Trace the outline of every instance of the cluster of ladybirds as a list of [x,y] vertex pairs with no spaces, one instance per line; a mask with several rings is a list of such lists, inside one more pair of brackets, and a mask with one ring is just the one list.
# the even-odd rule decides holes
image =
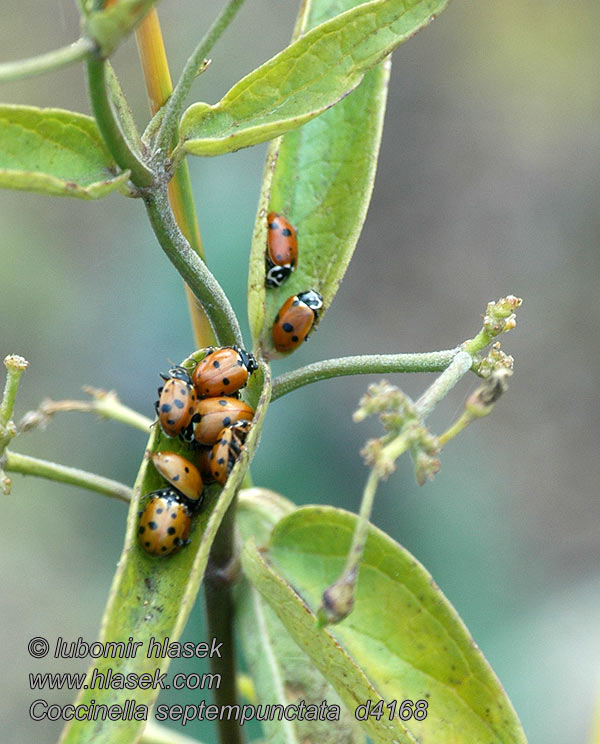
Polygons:
[[[191,446],[197,464],[173,451],[157,451],[152,458],[155,467],[169,485],[150,494],[145,508],[140,514],[138,542],[146,552],[154,556],[172,555],[187,543],[193,514],[201,507],[204,482],[215,481],[223,486],[240,453],[251,426],[254,410],[239,398],[239,391],[257,368],[257,362],[251,354],[235,346],[211,350],[192,372],[180,366],[170,368],[156,404],[159,423],[166,437],[178,437]],[[307,338],[315,323],[323,303],[321,294],[311,289],[289,297],[277,313],[272,330],[274,346],[280,352],[291,351]],[[267,214],[266,286],[272,288],[281,286],[295,269],[298,261],[298,242],[296,232],[288,220],[277,212]]]
[[165,384],[159,390],[159,399],[156,404],[159,425],[168,438],[178,437],[189,445],[196,464],[180,454],[170,451],[155,452],[152,459],[157,470],[170,486],[151,493],[145,508],[140,514],[138,542],[146,552],[155,556],[166,556],[174,553],[186,544],[193,515],[201,507],[204,482],[215,481],[223,486],[241,451],[251,426],[254,410],[239,398],[239,391],[258,366],[253,356],[237,346],[232,346],[210,351],[191,372],[180,366],[173,367],[164,378]]
[[[316,320],[323,303],[321,295],[313,289],[291,296],[286,300],[276,315],[272,331],[274,345],[277,351],[284,352],[291,351],[307,338]],[[287,219],[278,213],[270,212],[267,216],[268,226],[266,260],[266,286],[270,288],[279,287],[290,275],[295,268],[298,260],[298,242],[296,232]]]

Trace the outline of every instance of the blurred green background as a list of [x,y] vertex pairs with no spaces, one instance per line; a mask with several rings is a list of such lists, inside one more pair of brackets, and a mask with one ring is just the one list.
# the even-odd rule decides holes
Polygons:
[[[516,331],[503,338],[503,347],[517,359],[510,391],[488,418],[471,427],[445,449],[436,482],[417,488],[407,459],[379,493],[373,519],[424,563],[460,614],[508,691],[532,744],[587,744],[600,681],[600,503],[598,497],[598,332],[600,101],[599,3],[588,0],[485,3],[455,0],[437,22],[396,51],[380,164],[370,211],[354,258],[338,296],[316,335],[287,361],[274,364],[275,372],[342,354],[445,349],[476,333],[486,302],[511,292],[524,298]],[[151,416],[159,372],[190,353],[193,343],[181,282],[155,242],[140,203],[115,196],[93,203],[5,191],[0,194],[0,355],[19,352],[31,362],[18,398],[17,419],[45,398],[78,397],[83,384],[116,389],[124,402]],[[71,692],[31,693],[27,672],[86,669],[86,663],[30,660],[25,645],[32,636],[94,639],[123,540],[125,505],[83,491],[15,475],[12,495],[4,499],[2,595],[4,741],[56,742],[60,725],[30,722],[26,710],[35,696],[66,704]],[[353,424],[350,416],[367,385],[378,377],[332,380],[296,392],[272,405],[253,471],[256,483],[279,491],[299,503],[331,503],[356,511],[366,473],[357,452],[378,430],[376,423]],[[248,252],[262,174],[264,146],[220,158],[190,162],[207,260],[244,321]],[[133,482],[145,443],[142,433],[79,414],[64,414],[47,428],[14,441],[13,449]],[[287,44],[298,4],[276,0],[252,0],[213,51],[211,68],[195,84],[193,100],[216,101],[238,79]],[[3,60],[16,59],[61,46],[76,38],[79,20],[70,0],[44,4],[4,0],[0,36]],[[3,101],[89,110],[82,67],[77,66],[39,78],[3,86]],[[209,0],[182,0],[158,6],[174,74],[217,10]],[[141,127],[148,117],[134,41],[129,41],[113,59]],[[469,376],[430,419],[438,433],[459,413],[476,379]],[[392,378],[411,395],[418,395],[432,378],[421,375]],[[203,609],[200,600],[186,630],[186,638],[204,638]],[[185,730],[208,743],[216,741],[209,725]]]

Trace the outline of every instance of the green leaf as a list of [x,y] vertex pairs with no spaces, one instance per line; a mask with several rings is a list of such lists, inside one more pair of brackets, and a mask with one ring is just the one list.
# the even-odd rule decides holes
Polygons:
[[[134,658],[98,658],[89,671],[88,680],[94,669],[105,675],[110,667],[116,673],[153,674],[158,667],[161,674],[168,670],[170,659],[147,658],[148,642],[152,636],[160,642],[167,637],[172,642],[178,641],[195,601],[207,564],[209,552],[219,526],[245,475],[257,445],[270,395],[270,380],[268,367],[262,363],[253,376],[252,387],[246,394],[256,411],[253,425],[241,455],[233,469],[224,488],[214,485],[205,489],[205,503],[200,513],[194,518],[189,544],[177,554],[164,558],[148,556],[137,543],[138,513],[142,496],[166,485],[149,460],[151,452],[167,449],[191,456],[185,445],[164,435],[158,426],[154,427],[136,483],[128,517],[124,547],[113,582],[101,627],[100,642],[126,642],[130,636],[143,644]],[[60,741],[64,744],[130,744],[140,733],[145,721],[126,720],[72,721],[64,730]],[[135,688],[133,695],[131,690],[91,689],[81,691],[76,703],[87,705],[92,698],[99,704],[122,705],[133,697],[138,705],[153,706],[160,689]],[[185,367],[204,357],[206,351],[200,351],[185,361]]]
[[[527,741],[517,717],[500,684],[459,617],[426,570],[408,552],[375,527],[371,526],[358,579],[355,607],[351,615],[342,623],[320,630],[314,625],[323,590],[333,583],[342,571],[356,521],[355,515],[328,507],[303,507],[277,523],[266,554],[247,548],[243,567],[290,632],[343,697],[355,700],[357,706],[368,698],[390,701],[427,700],[429,713],[424,721],[406,720],[404,732],[397,741],[442,744],[465,742],[472,744],[522,744]],[[390,721],[366,721],[367,730],[374,741],[390,742],[381,728]],[[374,691],[368,694],[368,684]]]
[[[245,658],[251,672],[259,702],[263,704],[297,705],[302,699],[307,705],[320,705],[323,700],[340,707],[340,718],[333,726],[331,721],[291,720],[262,721],[266,740],[271,744],[302,744],[309,741],[324,744],[364,744],[365,737],[335,691],[327,682],[308,657],[296,644],[274,612],[246,579],[237,585],[235,593],[237,625]],[[265,544],[275,523],[295,508],[292,503],[275,493],[264,489],[253,488],[240,492],[236,521],[243,540],[251,538],[261,544]]]
[[97,44],[102,56],[107,56],[116,48],[123,37],[127,36],[158,0],[118,0],[120,1],[103,10],[89,12],[86,17],[85,24],[87,33]]
[[447,4],[448,0],[372,0],[339,15],[311,30],[273,58],[240,81],[216,104],[196,103],[186,110],[180,123],[180,134],[187,152],[197,155],[217,155],[266,141],[298,127],[334,105],[359,84],[365,72],[389,55],[395,48],[432,20]]
[[129,176],[129,171],[120,173],[104,144],[94,119],[85,115],[58,109],[42,109],[34,107],[14,105],[0,105],[0,140],[2,144],[0,151],[0,187],[88,199],[96,199],[111,193],[125,183]]
[[[366,74],[360,86],[342,101],[318,118],[272,143],[267,155],[267,162],[253,238],[249,277],[249,319],[255,346],[260,345],[262,353],[269,358],[278,355],[272,345],[271,329],[275,315],[285,300],[296,292],[314,289],[322,293],[324,305],[319,314],[321,318],[334,297],[357,243],[371,197],[383,125],[390,68],[389,58]],[[270,211],[280,212],[285,215],[297,230],[299,245],[298,265],[289,279],[279,288],[265,289],[266,214]],[[337,0],[329,2],[308,4],[299,24],[302,28],[320,23],[327,17],[356,4],[356,0]]]

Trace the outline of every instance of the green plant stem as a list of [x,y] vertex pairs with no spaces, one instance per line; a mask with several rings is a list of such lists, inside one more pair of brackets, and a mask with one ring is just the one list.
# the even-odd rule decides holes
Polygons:
[[[229,507],[220,526],[212,546],[205,581],[205,597],[207,613],[208,634],[210,638],[214,637],[223,643],[223,653],[212,656],[210,660],[211,674],[220,674],[221,684],[214,690],[216,706],[236,705],[237,699],[235,650],[234,623],[234,608],[231,580],[224,578],[234,557],[234,518],[237,501],[236,496]],[[233,718],[224,717],[218,720],[219,741],[229,744],[242,744],[243,740],[240,724]]]
[[144,199],[151,224],[161,246],[168,257],[204,308],[220,345],[243,344],[241,332],[237,318],[227,297],[218,283],[199,256],[191,247],[176,223],[168,201],[166,190],[160,189],[148,195]]
[[28,362],[24,358],[17,355],[10,355],[4,358],[4,363],[7,370],[7,374],[4,391],[0,405],[0,430],[5,427],[12,417],[15,402],[21,376],[28,366]]
[[8,62],[0,64],[0,82],[5,82],[17,80],[45,73],[68,65],[72,63],[83,59],[96,50],[92,39],[83,37],[64,47],[30,58]]
[[474,419],[473,415],[466,411],[461,414],[461,415],[443,434],[438,437],[439,446],[441,448],[465,429]]
[[5,471],[20,473],[24,475],[31,475],[77,486],[128,502],[132,499],[132,489],[118,482],[93,473],[24,455],[6,451],[2,464]]
[[322,380],[340,376],[394,372],[432,372],[445,370],[456,356],[459,349],[453,349],[427,353],[351,356],[317,362],[281,375],[273,381],[272,401],[305,385]]
[[455,354],[455,357],[447,368],[422,395],[416,402],[415,405],[421,418],[425,418],[471,368],[473,360],[470,354],[464,351]]
[[151,186],[154,182],[154,175],[131,149],[112,108],[108,91],[106,77],[106,61],[96,57],[89,57],[87,64],[89,89],[93,112],[100,131],[109,150],[117,163],[122,169],[131,171],[131,181],[137,186],[142,188]]
[[171,144],[186,98],[207,54],[231,22],[245,0],[229,0],[186,62],[182,74],[165,106],[159,130],[156,138],[155,149],[167,152]]
[[44,400],[38,408],[25,414],[18,427],[19,431],[28,431],[40,425],[45,425],[51,417],[58,413],[74,411],[88,413],[95,413],[105,418],[117,421],[147,433],[154,422],[149,418],[121,403],[115,392],[86,387],[85,391],[92,395],[92,400],[64,400],[60,401]]

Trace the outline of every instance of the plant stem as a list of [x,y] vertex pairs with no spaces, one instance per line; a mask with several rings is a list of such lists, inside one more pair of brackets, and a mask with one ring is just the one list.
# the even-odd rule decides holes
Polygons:
[[31,58],[7,62],[0,64],[0,82],[5,82],[17,80],[45,73],[68,65],[72,63],[83,59],[95,50],[95,44],[91,39],[83,37],[66,46]]
[[183,72],[171,96],[166,104],[164,113],[156,139],[156,147],[165,151],[171,146],[176,127],[184,105],[185,100],[207,54],[231,22],[245,0],[229,0],[186,62]]
[[[157,12],[153,7],[136,29],[136,38],[144,75],[151,114],[155,115],[168,100],[173,88]],[[196,214],[187,162],[183,160],[169,184],[169,197],[176,221],[191,247],[203,260],[204,252]],[[186,291],[196,344],[198,348],[214,345],[216,340],[208,318],[201,304],[186,284]]]
[[473,360],[470,354],[464,351],[457,353],[451,363],[447,368],[422,395],[416,402],[415,405],[421,418],[425,418],[433,409],[437,405],[471,368]]
[[57,413],[73,411],[95,413],[105,418],[120,422],[148,433],[153,421],[149,418],[121,403],[114,391],[106,391],[86,386],[85,391],[92,395],[92,400],[69,400],[55,401],[47,399],[42,402],[37,410],[27,412],[17,427],[20,432],[28,431],[38,426],[44,426],[52,416]]
[[4,364],[7,370],[7,376],[4,390],[0,406],[0,429],[3,429],[12,417],[16,396],[18,389],[21,376],[27,368],[28,363],[24,358],[17,355],[8,355],[4,360]]
[[[218,706],[233,705],[237,704],[236,665],[234,626],[234,607],[231,581],[222,577],[227,572],[234,555],[234,518],[237,501],[237,496],[232,502],[222,521],[212,546],[205,581],[205,597],[207,613],[208,634],[210,638],[216,638],[223,643],[223,656],[215,655],[210,659],[211,673],[221,675],[221,683],[215,690],[215,702]],[[218,721],[219,740],[225,744],[242,744],[243,740],[240,724],[233,718],[224,717]]]
[[461,415],[443,434],[438,437],[439,446],[441,448],[466,428],[473,420],[473,416],[465,411]]
[[154,231],[161,246],[173,264],[202,305],[210,321],[218,341],[222,346],[235,344],[243,346],[241,331],[235,314],[227,297],[218,283],[199,256],[192,249],[176,223],[168,201],[166,190],[160,189],[145,197],[146,208]]
[[91,57],[87,61],[88,79],[92,107],[99,129],[108,148],[117,163],[122,169],[131,171],[131,180],[137,187],[150,187],[154,181],[154,175],[131,149],[112,108],[106,82],[106,62],[102,59]]
[[459,349],[454,349],[427,353],[351,356],[317,362],[281,375],[273,381],[272,401],[305,385],[322,380],[340,376],[392,372],[432,372],[445,370],[456,356]]
[[3,463],[4,470],[48,479],[77,486],[128,502],[130,501],[133,493],[132,489],[118,482],[93,473],[24,455],[6,451]]

